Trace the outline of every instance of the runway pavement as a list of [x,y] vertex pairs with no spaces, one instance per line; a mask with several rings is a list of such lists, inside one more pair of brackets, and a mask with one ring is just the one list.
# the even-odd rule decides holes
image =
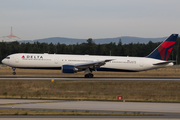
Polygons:
[[0,120],[50,120],[48,119],[55,120],[60,120],[58,119],[63,120],[120,120],[118,119],[123,120],[141,120],[139,119],[144,120],[180,120],[177,118],[152,118],[154,117],[150,118],[142,117],[141,118],[137,117],[134,117],[134,118],[126,116],[126,117],[110,116],[3,116],[1,117],[0,115]]
[[81,81],[90,80],[101,81],[105,80],[107,81],[111,80],[112,82],[112,80],[117,81],[121,81],[125,80],[128,81],[126,80],[131,81],[139,81],[137,80],[144,81],[180,81],[180,78],[178,77],[97,77],[91,78],[75,77],[0,77],[0,80],[52,80],[50,79],[59,80],[74,81],[80,80],[79,81],[83,80]]
[[[13,107],[17,108],[21,108],[26,109],[24,108],[37,109],[49,109],[56,110],[60,109],[81,110],[87,110],[106,111],[112,111],[110,112],[117,111],[123,111],[146,112],[158,112],[175,113],[179,113],[180,115],[180,104],[178,103],[156,103],[138,102],[109,102],[91,101],[59,101],[61,102],[49,103],[45,103],[37,104],[33,103],[29,104],[18,104]],[[5,106],[1,105],[0,108],[11,108],[11,105],[7,105]]]
[[[151,118],[155,119],[158,118],[164,119],[162,118],[175,119],[173,118],[179,119],[180,117],[180,104],[178,103],[161,103],[141,102],[117,102],[97,101],[59,101],[49,100],[44,103],[44,100],[31,100],[13,99],[0,99],[1,105],[0,104],[0,109],[12,109],[12,105],[4,105],[7,103],[25,103],[23,104],[13,104],[13,109],[35,110],[44,110],[63,111],[63,110],[70,111],[79,111],[83,112],[87,111],[92,112],[99,112],[108,113],[106,112],[113,113],[122,113],[126,112],[129,113],[136,112],[145,113],[160,114],[164,114],[164,116],[109,116],[109,118]],[[108,118],[105,116],[100,116],[100,118]],[[23,116],[26,118],[32,117],[30,116]],[[68,118],[73,116],[67,116],[64,118]],[[85,117],[83,118],[90,118],[87,116],[83,116]],[[76,117],[79,118],[84,117],[82,116]],[[4,116],[0,116],[1,119]],[[41,116],[42,119],[45,116]],[[49,117],[53,118],[53,115]],[[63,116],[57,116],[60,118]],[[98,116],[94,116],[95,119]]]
[[61,101],[59,100],[30,100],[26,99],[28,100],[18,99],[0,99],[0,105],[13,104],[26,103],[37,103],[46,102],[50,102]]

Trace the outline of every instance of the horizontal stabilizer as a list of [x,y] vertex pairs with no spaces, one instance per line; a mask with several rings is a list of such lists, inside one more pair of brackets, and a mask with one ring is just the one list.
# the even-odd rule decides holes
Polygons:
[[160,62],[152,65],[163,65],[175,62],[176,61],[170,60],[172,61],[168,61]]

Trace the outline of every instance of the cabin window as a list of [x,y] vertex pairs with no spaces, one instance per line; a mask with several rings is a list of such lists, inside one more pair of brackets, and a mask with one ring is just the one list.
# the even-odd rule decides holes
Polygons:
[[10,57],[6,57],[6,59],[10,59]]

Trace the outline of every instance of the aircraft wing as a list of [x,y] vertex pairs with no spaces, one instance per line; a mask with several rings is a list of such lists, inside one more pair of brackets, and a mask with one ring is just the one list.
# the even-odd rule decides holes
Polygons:
[[168,64],[174,62],[176,62],[172,60],[170,61],[166,61],[153,64],[154,65],[163,65]]
[[106,62],[112,61],[114,59],[110,59],[108,60],[104,60],[92,62],[84,63],[76,64],[74,65],[77,69],[78,68],[82,69],[90,67],[91,68],[99,67],[106,64]]

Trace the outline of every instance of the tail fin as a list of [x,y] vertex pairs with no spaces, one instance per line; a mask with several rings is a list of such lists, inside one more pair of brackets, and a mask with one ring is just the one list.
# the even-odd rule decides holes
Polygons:
[[173,34],[169,37],[162,43],[152,52],[146,57],[151,58],[157,59],[164,60],[166,60],[167,61],[170,54],[172,50],[178,36],[178,34]]

